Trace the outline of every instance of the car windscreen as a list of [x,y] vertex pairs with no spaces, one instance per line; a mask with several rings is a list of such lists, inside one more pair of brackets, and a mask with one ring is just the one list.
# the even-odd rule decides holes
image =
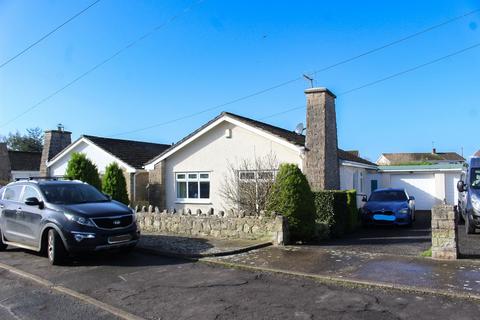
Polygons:
[[472,168],[471,171],[471,178],[470,185],[471,183],[471,188],[476,189],[480,189],[480,168]]
[[57,184],[41,185],[40,188],[46,198],[47,202],[54,204],[77,204],[81,203],[104,202],[109,201],[109,199],[95,188],[87,184],[69,184],[65,183],[63,184]]
[[386,191],[378,191],[371,194],[369,201],[384,202],[389,202],[394,201],[392,202],[401,201],[408,201],[407,196],[404,191],[396,190],[388,190]]

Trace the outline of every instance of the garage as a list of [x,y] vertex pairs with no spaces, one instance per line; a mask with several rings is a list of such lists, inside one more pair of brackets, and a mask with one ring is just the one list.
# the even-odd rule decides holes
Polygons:
[[417,210],[429,210],[437,203],[436,192],[435,178],[435,174],[431,173],[424,173],[420,174],[391,174],[391,188],[402,188],[406,189],[408,194],[415,197],[415,205]]
[[430,210],[435,205],[446,201],[447,204],[456,205],[458,201],[458,193],[456,189],[456,185],[460,178],[463,166],[461,163],[456,164],[446,163],[440,164],[420,165],[379,166],[379,172],[381,175],[381,188],[405,188],[410,195],[416,198],[416,210]]

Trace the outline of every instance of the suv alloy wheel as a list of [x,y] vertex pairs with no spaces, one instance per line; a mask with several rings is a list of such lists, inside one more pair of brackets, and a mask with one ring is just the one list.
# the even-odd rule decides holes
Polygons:
[[65,249],[61,238],[57,231],[53,229],[48,230],[47,243],[47,253],[49,261],[52,265],[58,265],[62,263],[65,259],[67,254]]

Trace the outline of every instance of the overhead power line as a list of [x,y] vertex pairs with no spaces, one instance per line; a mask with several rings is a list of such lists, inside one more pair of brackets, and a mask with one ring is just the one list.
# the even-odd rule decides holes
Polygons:
[[96,0],[88,6],[83,9],[52,30],[44,35],[21,51],[16,54],[1,64],[0,65],[0,69],[1,69],[8,64],[19,57],[38,44],[72,21],[79,16],[100,2],[102,0]]
[[[473,45],[444,56],[438,58],[416,66],[410,68],[388,76],[365,84],[342,92],[336,96],[343,96],[362,89],[384,82],[403,75],[417,70],[439,62],[463,53],[474,49],[480,47],[480,42]],[[305,105],[302,105],[272,114],[264,117],[259,120],[267,119],[288,113],[306,107]]]
[[[351,93],[380,83],[400,76],[414,71],[439,62],[452,57],[463,53],[470,50],[480,47],[480,42],[449,54],[427,62],[402,71],[388,76],[365,84],[348,90],[340,93],[336,96],[341,96],[346,95]],[[187,115],[167,121],[149,126],[137,129],[116,134],[111,136],[117,136],[129,134],[138,132],[162,126],[166,125],[190,118],[194,117],[213,110],[235,102],[235,100],[219,105],[215,106]],[[277,113],[269,115],[260,119],[261,120],[270,118],[297,110],[305,107],[305,104],[300,106],[294,107]],[[241,99],[246,97],[242,97]]]
[[192,9],[195,5],[199,4],[205,0],[198,0],[193,2],[179,13],[173,16],[162,24],[158,25],[152,29],[148,32],[137,38],[118,50],[107,58],[98,63],[63,86],[42,99],[25,110],[13,118],[4,123],[0,125],[0,128],[5,126],[15,121],[38,107],[63,91],[88,75],[104,65],[125,51],[136,45],[139,42],[147,38],[159,30],[178,19],[184,15]]
[[[334,68],[343,65],[371,54],[393,46],[444,26],[474,14],[480,12],[480,8],[466,13],[447,20],[419,31],[396,40],[346,59],[314,71],[308,74],[310,75],[314,75]],[[197,116],[235,103],[254,97],[290,84],[304,79],[302,75],[298,77],[275,85],[223,103],[209,107],[197,112],[177,118],[163,122],[140,128],[115,134],[112,136],[118,136],[130,134],[143,131],[177,122],[183,120]]]
[[[309,74],[316,74],[333,68],[353,61],[365,56],[395,45],[436,29],[458,20],[464,18],[480,11],[480,9],[476,9],[445,21],[404,37],[344,60],[338,62],[315,71]],[[226,106],[254,97],[290,84],[303,79],[301,76],[246,95],[202,110],[195,113],[168,121],[141,128],[127,132],[124,132],[114,135],[115,136],[128,134],[146,130],[189,118]],[[134,45],[137,42],[149,36],[164,25],[157,27],[118,51],[109,58],[98,64],[48,96],[42,99],[15,117],[0,125],[0,128],[11,123],[26,114],[30,112],[39,106],[52,98],[70,86],[112,59],[123,51]],[[185,9],[184,14],[188,11],[196,4],[203,2],[203,0],[199,0]],[[182,15],[170,19],[173,21]]]

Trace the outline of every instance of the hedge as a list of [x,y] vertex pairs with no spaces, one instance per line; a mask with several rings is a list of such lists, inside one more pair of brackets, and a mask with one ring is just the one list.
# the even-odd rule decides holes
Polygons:
[[123,203],[128,205],[129,201],[126,184],[126,180],[123,172],[116,162],[114,162],[107,166],[102,181],[102,191],[107,194],[111,196],[113,200],[116,200]]
[[64,177],[71,180],[79,180],[87,183],[95,187],[99,190],[101,190],[101,182],[98,171],[96,165],[87,158],[85,154],[74,152],[68,162],[66,172]]
[[267,200],[267,211],[280,213],[286,217],[288,222],[290,235],[293,240],[307,240],[313,237],[315,233],[315,207],[313,194],[306,178],[296,164],[281,164],[277,175]]
[[345,191],[329,190],[323,190],[325,191],[314,192],[314,196],[316,209],[316,224],[326,224],[330,229],[330,234],[337,237],[341,236],[356,229],[359,224],[358,219],[359,219],[357,206],[356,205],[356,191],[354,190]]

